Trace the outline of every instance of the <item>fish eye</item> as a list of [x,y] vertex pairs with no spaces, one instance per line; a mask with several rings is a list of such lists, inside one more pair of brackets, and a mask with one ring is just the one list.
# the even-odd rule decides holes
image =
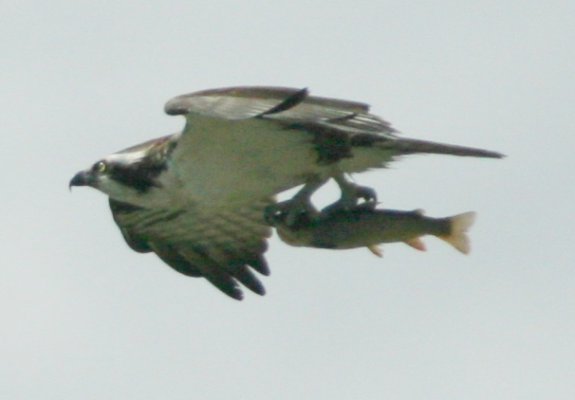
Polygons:
[[103,161],[100,161],[95,164],[94,163],[93,169],[95,172],[102,173],[106,172],[107,168],[107,164]]

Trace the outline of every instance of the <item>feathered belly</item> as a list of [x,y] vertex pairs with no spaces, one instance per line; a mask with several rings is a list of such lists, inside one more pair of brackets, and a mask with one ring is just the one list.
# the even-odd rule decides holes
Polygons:
[[251,133],[246,132],[239,141],[238,136],[231,136],[225,146],[219,141],[204,144],[202,150],[190,154],[184,169],[178,165],[171,165],[169,179],[179,182],[183,197],[203,204],[215,204],[225,202],[242,202],[257,199],[269,198],[280,192],[302,184],[322,175],[329,176],[328,167],[317,164],[317,155],[309,136],[304,133],[290,131],[267,133],[258,131]]

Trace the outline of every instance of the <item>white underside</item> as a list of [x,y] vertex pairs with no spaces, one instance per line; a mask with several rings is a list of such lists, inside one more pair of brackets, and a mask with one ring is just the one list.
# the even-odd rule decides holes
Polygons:
[[196,206],[212,208],[228,207],[232,204],[246,204],[257,200],[268,199],[283,191],[314,180],[323,180],[342,172],[346,173],[359,172],[382,165],[388,156],[382,151],[374,148],[354,149],[354,157],[333,164],[318,165],[318,154],[312,142],[313,136],[303,131],[282,129],[273,124],[254,119],[239,122],[235,120],[232,127],[229,121],[196,118],[191,132],[183,133],[178,139],[178,145],[172,156],[168,169],[160,178],[161,189],[152,189],[146,196],[146,206],[186,205],[192,203]]

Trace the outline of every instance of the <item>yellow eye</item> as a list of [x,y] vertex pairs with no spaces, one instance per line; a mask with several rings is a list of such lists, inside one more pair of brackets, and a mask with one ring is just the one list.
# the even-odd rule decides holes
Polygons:
[[103,173],[106,172],[107,168],[107,164],[103,161],[101,161],[95,164],[93,169],[99,173]]

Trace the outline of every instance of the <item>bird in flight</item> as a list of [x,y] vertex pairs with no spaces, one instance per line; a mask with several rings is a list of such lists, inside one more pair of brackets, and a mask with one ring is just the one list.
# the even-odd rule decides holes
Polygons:
[[[377,196],[372,189],[353,184],[346,175],[374,168],[383,168],[400,156],[417,153],[427,153],[494,158],[503,157],[499,152],[400,137],[389,123],[370,113],[366,103],[310,96],[308,90],[277,87],[233,87],[201,91],[176,97],[166,103],[165,110],[168,115],[185,115],[186,123],[182,132],[148,141],[104,157],[85,170],[79,172],[70,180],[70,186],[91,186],[108,195],[112,214],[128,245],[138,253],[152,252],[178,272],[193,277],[204,277],[220,290],[234,299],[244,298],[239,283],[261,296],[266,291],[254,272],[270,274],[264,255],[272,229],[269,222],[277,215],[286,216],[287,224],[312,208],[310,196],[331,178],[341,188],[341,197],[329,208],[333,210],[354,208],[361,200],[375,204]],[[280,203],[275,200],[276,194],[301,185],[301,189],[289,200]]]

